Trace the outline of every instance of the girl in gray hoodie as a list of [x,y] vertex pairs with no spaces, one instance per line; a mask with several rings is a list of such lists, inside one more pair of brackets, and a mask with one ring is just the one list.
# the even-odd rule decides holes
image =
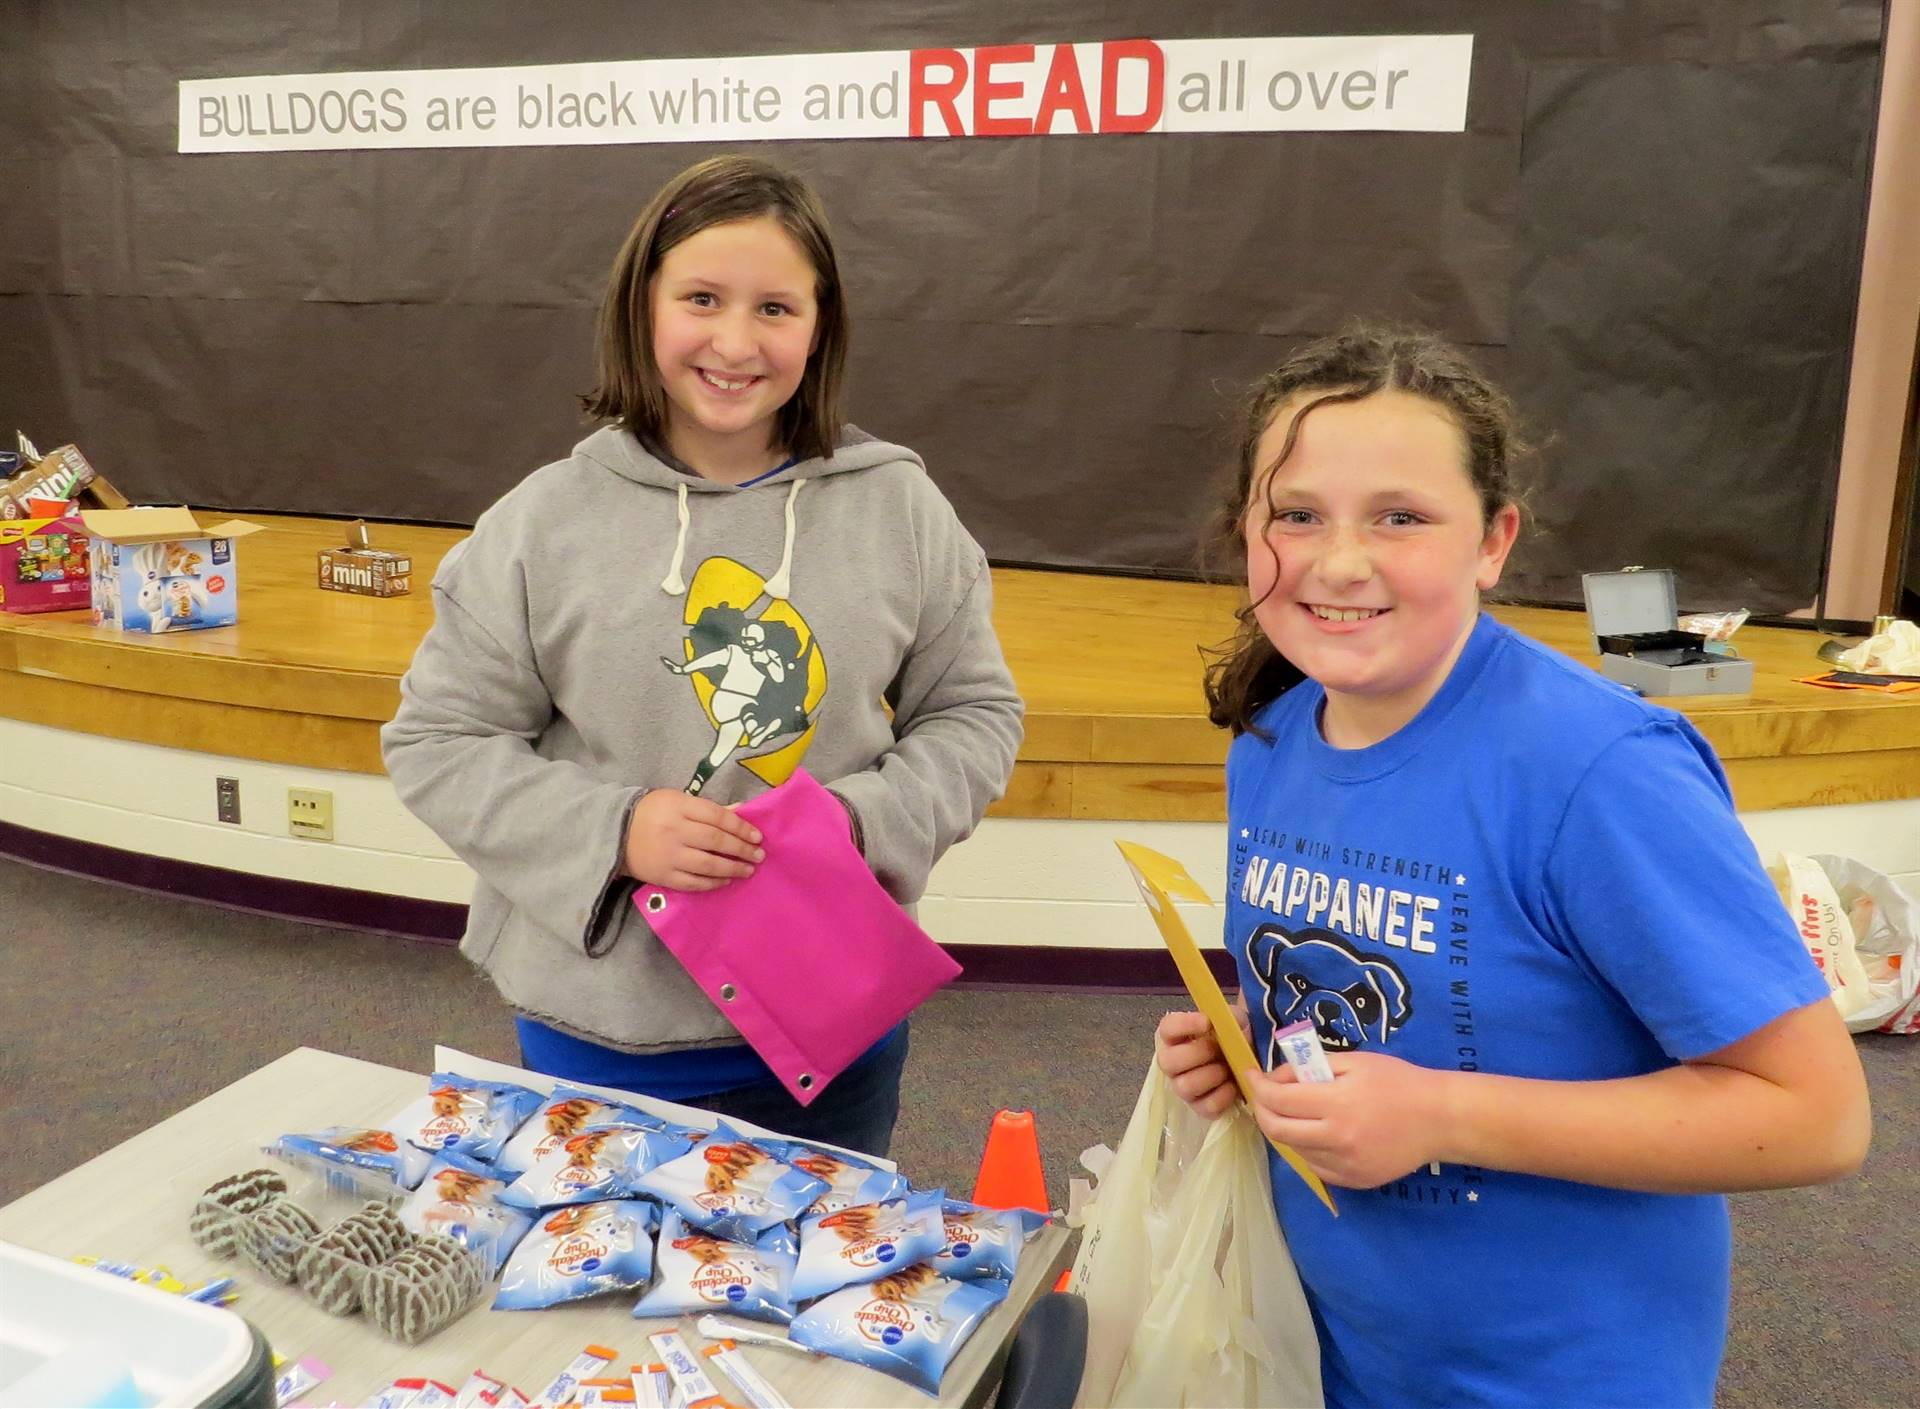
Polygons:
[[668,183],[641,215],[617,259],[600,318],[599,385],[583,404],[608,424],[505,495],[445,558],[432,585],[437,616],[402,683],[402,707],[382,735],[385,763],[401,797],[478,875],[462,949],[514,1007],[525,1064],[554,1076],[686,1101],[789,1133],[884,1154],[894,1126],[907,1041],[904,1023],[803,1108],[793,1100],[627,901],[636,882],[707,891],[752,872],[766,840],[728,807],[785,780],[801,762],[843,803],[851,836],[885,889],[904,906],[919,898],[935,860],[970,832],[1010,779],[1023,711],[993,629],[987,561],[912,452],[843,424],[837,408],[848,331],[838,267],[819,203],[803,182],[756,158],[722,157],[697,164]]

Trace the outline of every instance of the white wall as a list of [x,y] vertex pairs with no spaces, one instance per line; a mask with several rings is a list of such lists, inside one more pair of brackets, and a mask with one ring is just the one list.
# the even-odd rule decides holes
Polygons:
[[[0,719],[0,821],[128,850],[259,874],[423,899],[465,903],[472,876],[431,833],[402,808],[385,776],[307,769],[174,750]],[[1216,897],[1224,891],[1224,829],[1220,824],[991,819],[937,866],[919,917],[934,937],[953,943],[1153,949],[1161,942],[1112,843],[1118,838],[1136,841],[1175,856]],[[1846,854],[1887,873],[1920,895],[1920,798],[1901,801],[1743,813],[1742,820],[1764,858],[1781,849]],[[319,842],[290,837],[285,817],[288,786],[328,788],[335,798],[335,841]],[[242,825],[215,821],[215,781],[221,775],[240,782]],[[1197,939],[1218,938],[1203,908],[1189,918]]]

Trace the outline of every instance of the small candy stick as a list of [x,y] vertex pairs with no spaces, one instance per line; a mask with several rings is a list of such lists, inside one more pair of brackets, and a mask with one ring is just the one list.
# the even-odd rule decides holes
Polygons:
[[1323,1045],[1311,1020],[1303,1020],[1274,1031],[1274,1038],[1299,1081],[1303,1083],[1327,1083],[1334,1081],[1334,1075],[1328,1062]]
[[671,1409],[673,1394],[672,1382],[666,1364],[656,1363],[630,1365],[630,1378],[638,1409]]
[[331,1373],[330,1368],[316,1358],[309,1356],[286,1368],[277,1378],[275,1384],[276,1405],[284,1407],[327,1380]]
[[715,1361],[745,1396],[752,1409],[792,1409],[792,1405],[747,1359],[745,1355],[731,1339],[723,1339],[703,1351],[704,1356]]
[[584,1380],[593,1378],[617,1358],[617,1352],[603,1346],[589,1344],[548,1385],[537,1397],[538,1402],[550,1406],[556,1406],[566,1403],[575,1387]]
[[667,1366],[676,1389],[684,1400],[687,1409],[699,1409],[703,1406],[722,1404],[719,1392],[691,1352],[680,1334],[674,1331],[652,1333],[650,1339]]
[[820,1358],[820,1353],[799,1344],[789,1337],[761,1330],[748,1325],[729,1321],[710,1313],[701,1315],[696,1323],[699,1331],[710,1340],[730,1339],[739,1342],[749,1342],[774,1346],[812,1358]]
[[476,1405],[481,1409],[492,1409],[501,1404],[506,1387],[503,1382],[487,1375],[477,1368],[461,1388],[455,1400],[456,1409],[471,1409]]

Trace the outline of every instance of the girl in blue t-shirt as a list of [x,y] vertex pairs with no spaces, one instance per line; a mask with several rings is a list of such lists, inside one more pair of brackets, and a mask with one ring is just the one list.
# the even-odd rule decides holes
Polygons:
[[[1497,584],[1521,522],[1508,474],[1512,408],[1461,355],[1428,335],[1359,327],[1302,348],[1259,385],[1248,406],[1223,532],[1246,556],[1250,604],[1206,681],[1213,721],[1231,729],[1227,943],[1238,963],[1245,1019],[1263,1070],[1251,1073],[1257,1123],[1345,1193],[1335,1220],[1275,1158],[1274,1199],[1315,1318],[1328,1403],[1710,1404],[1724,1339],[1730,1246],[1724,1192],[1833,1181],[1858,1167],[1870,1137],[1865,1080],[1845,1029],[1737,820],[1719,763],[1691,725],[1482,615],[1479,595]],[[1211,1117],[1238,1096],[1203,1016],[1182,1011],[1158,1025],[1157,1059],[1186,1103]],[[1275,1030],[1310,1021],[1330,1053],[1333,1082],[1301,1085],[1277,1054]]]

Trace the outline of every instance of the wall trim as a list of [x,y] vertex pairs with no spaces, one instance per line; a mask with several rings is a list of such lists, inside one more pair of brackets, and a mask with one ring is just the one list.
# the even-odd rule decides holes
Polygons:
[[[355,929],[406,940],[455,945],[464,930],[467,906],[262,875],[130,851],[36,830],[0,820],[0,854],[44,870],[300,923]],[[974,989],[1065,989],[1093,993],[1182,992],[1182,985],[1170,955],[1159,949],[959,943],[943,945],[965,971],[954,987]],[[1231,956],[1217,948],[1202,951],[1217,981],[1229,989],[1236,984]]]

